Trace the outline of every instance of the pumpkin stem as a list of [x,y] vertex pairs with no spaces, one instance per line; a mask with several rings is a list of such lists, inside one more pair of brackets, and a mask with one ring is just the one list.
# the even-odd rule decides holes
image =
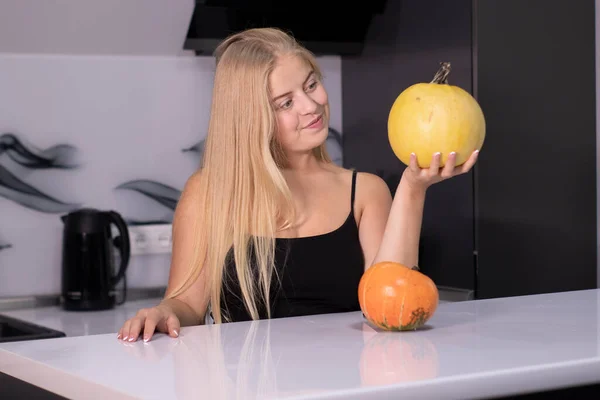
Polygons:
[[440,62],[440,67],[436,73],[431,83],[444,84],[448,84],[448,75],[450,74],[451,68],[451,63],[449,62]]

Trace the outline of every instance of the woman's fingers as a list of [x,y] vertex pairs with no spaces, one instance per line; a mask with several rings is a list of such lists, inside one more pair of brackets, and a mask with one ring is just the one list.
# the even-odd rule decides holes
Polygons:
[[168,334],[172,337],[177,337],[179,336],[180,326],[180,322],[178,318],[173,314],[167,318],[166,323]]
[[457,171],[458,173],[463,174],[469,172],[472,168],[476,162],[479,154],[479,150],[475,150],[471,155],[467,161],[459,167],[459,171]]
[[132,319],[129,331],[129,337],[128,341],[133,341],[131,342],[137,341],[138,338],[141,332],[143,324],[144,324],[145,318],[139,317],[138,318],[137,316]]
[[443,179],[446,179],[452,177],[455,173],[456,154],[455,152],[451,152],[448,156],[448,157],[440,174]]
[[132,321],[128,320],[123,324],[123,326],[120,331],[118,338],[122,340],[127,341],[129,338],[129,331],[131,322]]
[[152,336],[153,335],[159,321],[160,315],[156,315],[159,313],[148,313],[148,314],[145,320],[143,331],[143,338],[144,342],[145,342],[149,341]]
[[431,177],[435,177],[440,174],[439,173],[440,165],[441,153],[438,152],[433,155],[431,163],[428,170],[430,178]]
[[421,169],[418,164],[418,160],[415,153],[411,153],[408,168],[411,172],[412,178],[414,180],[428,185],[439,181],[451,178],[457,175],[469,172],[477,161],[479,150],[475,150],[471,155],[467,161],[460,166],[456,166],[456,162],[457,156],[456,152],[451,152],[448,157],[443,167],[440,167],[441,159],[441,153],[438,152],[433,154],[431,163],[429,167]]
[[420,170],[420,168],[418,164],[417,157],[415,153],[411,153],[409,162],[409,166],[408,166],[411,171],[416,174],[419,174]]

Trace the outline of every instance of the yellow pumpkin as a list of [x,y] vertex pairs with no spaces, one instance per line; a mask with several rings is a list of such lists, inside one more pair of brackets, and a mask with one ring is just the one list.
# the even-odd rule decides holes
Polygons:
[[401,92],[392,105],[388,119],[388,138],[393,152],[405,165],[409,164],[411,153],[416,153],[419,167],[426,168],[430,166],[434,153],[441,152],[440,166],[444,166],[451,152],[457,152],[456,166],[463,165],[474,151],[481,148],[485,139],[486,127],[484,115],[478,102],[466,91],[458,86],[450,85],[447,79],[451,69],[450,62],[442,64],[431,82],[414,84]]

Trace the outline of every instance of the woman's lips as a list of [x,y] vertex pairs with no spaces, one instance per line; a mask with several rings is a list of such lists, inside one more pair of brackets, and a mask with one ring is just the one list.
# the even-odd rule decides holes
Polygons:
[[321,115],[314,120],[307,126],[305,127],[308,129],[321,129],[323,126],[323,115]]

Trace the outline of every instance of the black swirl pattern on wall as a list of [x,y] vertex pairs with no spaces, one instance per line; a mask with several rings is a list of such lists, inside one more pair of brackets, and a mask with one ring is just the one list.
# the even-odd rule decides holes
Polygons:
[[[340,166],[342,162],[343,147],[343,143],[342,134],[337,130],[333,128],[329,127],[328,133],[327,142],[330,146],[338,147],[340,156],[338,157],[333,157],[332,161]],[[190,146],[181,150],[185,153],[187,152],[198,153],[202,158],[205,140],[203,139]]]
[[182,149],[182,152],[191,152],[198,153],[202,154],[203,152],[204,145],[205,141],[205,139],[200,140],[200,141],[189,147]]
[[181,191],[172,187],[159,182],[145,179],[139,179],[122,183],[115,188],[117,190],[132,190],[145,196],[162,205],[170,211],[170,217],[164,218],[153,218],[141,220],[138,220],[130,218],[124,218],[127,224],[132,225],[163,224],[168,224],[172,223],[172,215],[175,209],[181,193]]
[[11,172],[2,162],[1,156],[5,155],[13,161],[26,169],[38,170],[43,169],[74,169],[79,166],[75,159],[76,153],[76,147],[65,144],[60,144],[41,150],[12,133],[5,133],[0,136],[0,195],[22,206],[44,213],[58,213],[67,212],[80,206],[80,204],[64,202],[40,190],[29,184],[16,172]]
[[0,134],[0,154],[5,153],[12,159],[19,164],[26,167],[34,169],[45,169],[49,168],[60,169],[73,169],[78,167],[75,157],[77,149],[74,146],[66,144],[59,144],[43,150],[38,149],[32,145],[28,144],[22,139],[18,138],[17,135],[10,133]]

